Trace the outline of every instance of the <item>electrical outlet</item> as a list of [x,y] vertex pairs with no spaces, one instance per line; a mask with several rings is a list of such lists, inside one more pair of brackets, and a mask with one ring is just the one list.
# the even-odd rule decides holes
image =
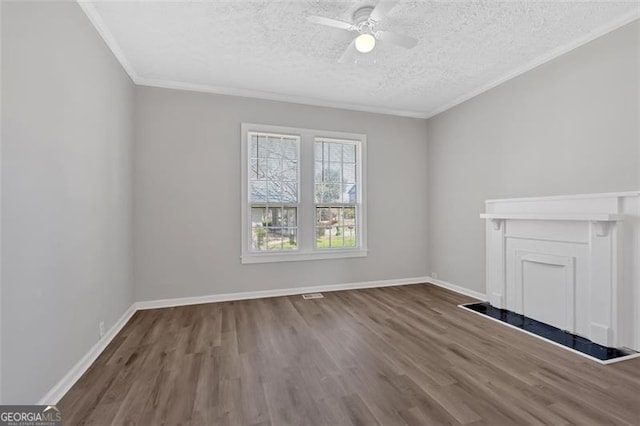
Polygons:
[[438,274],[436,272],[432,272],[431,275],[432,278],[434,279],[438,279]]
[[104,326],[104,321],[100,321],[99,324],[99,335],[101,339],[103,337],[105,333]]

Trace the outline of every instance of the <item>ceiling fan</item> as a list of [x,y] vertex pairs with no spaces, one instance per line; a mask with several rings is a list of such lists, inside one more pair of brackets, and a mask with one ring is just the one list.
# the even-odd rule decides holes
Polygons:
[[374,48],[377,41],[393,44],[408,49],[415,47],[418,42],[415,38],[387,31],[377,30],[377,26],[396,5],[398,0],[381,0],[375,7],[371,6],[365,6],[358,9],[353,14],[352,23],[342,21],[320,16],[308,16],[307,19],[310,22],[357,33],[358,34],[350,43],[340,58],[338,62],[343,63],[349,60],[356,52],[365,53],[371,52]]

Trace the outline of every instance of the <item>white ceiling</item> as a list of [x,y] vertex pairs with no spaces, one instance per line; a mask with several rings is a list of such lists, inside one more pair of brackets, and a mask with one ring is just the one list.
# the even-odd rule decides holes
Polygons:
[[415,37],[421,40],[414,49],[408,50],[380,43],[374,54],[362,55],[357,63],[338,64],[337,60],[352,38],[348,32],[307,23],[306,16],[314,14],[349,21],[353,12],[362,5],[374,5],[378,0],[328,1],[324,0],[254,1],[101,1],[81,2],[82,7],[137,84],[190,89],[420,117],[429,117],[640,16],[640,3],[636,1],[577,2],[573,1],[400,1],[380,27]]

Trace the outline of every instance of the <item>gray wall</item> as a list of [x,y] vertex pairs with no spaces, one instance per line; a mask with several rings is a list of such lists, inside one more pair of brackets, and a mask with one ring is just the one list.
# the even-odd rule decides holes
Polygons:
[[4,403],[35,403],[62,378],[98,340],[98,322],[104,320],[107,331],[132,303],[131,224],[131,146],[133,134],[133,84],[76,3],[4,2],[2,14],[2,280],[2,386]]
[[[3,403],[37,402],[98,340],[98,321],[110,328],[133,301],[425,276],[433,270],[444,280],[484,293],[484,225],[478,217],[487,198],[630,190],[640,187],[639,82],[640,26],[637,22],[593,42],[427,121],[270,101],[134,86],[76,3],[2,3],[2,247],[1,354]],[[368,239],[370,252],[367,258],[244,265],[240,264],[240,122],[250,122],[361,133],[368,135]]]
[[484,199],[633,190],[640,189],[639,79],[640,23],[636,21],[428,120],[428,150],[429,246],[431,271],[437,272],[442,280],[480,292],[485,293],[485,245],[484,222],[477,216],[484,210]]
[[[134,236],[136,300],[143,300],[378,280],[424,276],[427,271],[427,212],[426,133],[425,120],[404,118],[270,101],[145,87],[136,87],[136,139],[134,155]],[[249,122],[367,134],[368,166],[368,242],[369,254],[367,258],[241,265],[240,260],[241,201],[240,167],[240,122]]]

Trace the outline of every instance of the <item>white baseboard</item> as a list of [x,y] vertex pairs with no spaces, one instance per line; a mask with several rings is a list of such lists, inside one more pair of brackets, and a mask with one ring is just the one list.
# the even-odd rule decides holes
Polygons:
[[353,283],[290,288],[258,291],[230,293],[189,297],[136,302],[136,309],[141,310],[171,307],[227,301],[245,300],[262,298],[297,295],[306,293],[325,292],[382,287],[428,283],[429,277],[416,277],[412,278],[385,280]]
[[427,282],[446,289],[471,297],[475,298],[479,300],[486,300],[486,295],[482,293],[478,292],[456,285],[438,279],[430,278],[427,278]]
[[428,277],[416,277],[410,278],[326,285],[247,292],[228,293],[212,295],[134,302],[114,325],[72,368],[57,384],[53,386],[47,394],[40,399],[38,405],[48,405],[57,404],[61,399],[89,368],[134,314],[137,310],[142,310],[190,305],[208,303],[296,295],[310,293],[385,287],[429,283],[436,285],[455,292],[482,300],[486,299],[483,294],[455,285]]
[[92,348],[73,366],[70,371],[39,400],[38,405],[56,405],[69,390],[89,368],[98,357],[111,342],[133,315],[136,311],[135,303],[133,303],[118,320]]

